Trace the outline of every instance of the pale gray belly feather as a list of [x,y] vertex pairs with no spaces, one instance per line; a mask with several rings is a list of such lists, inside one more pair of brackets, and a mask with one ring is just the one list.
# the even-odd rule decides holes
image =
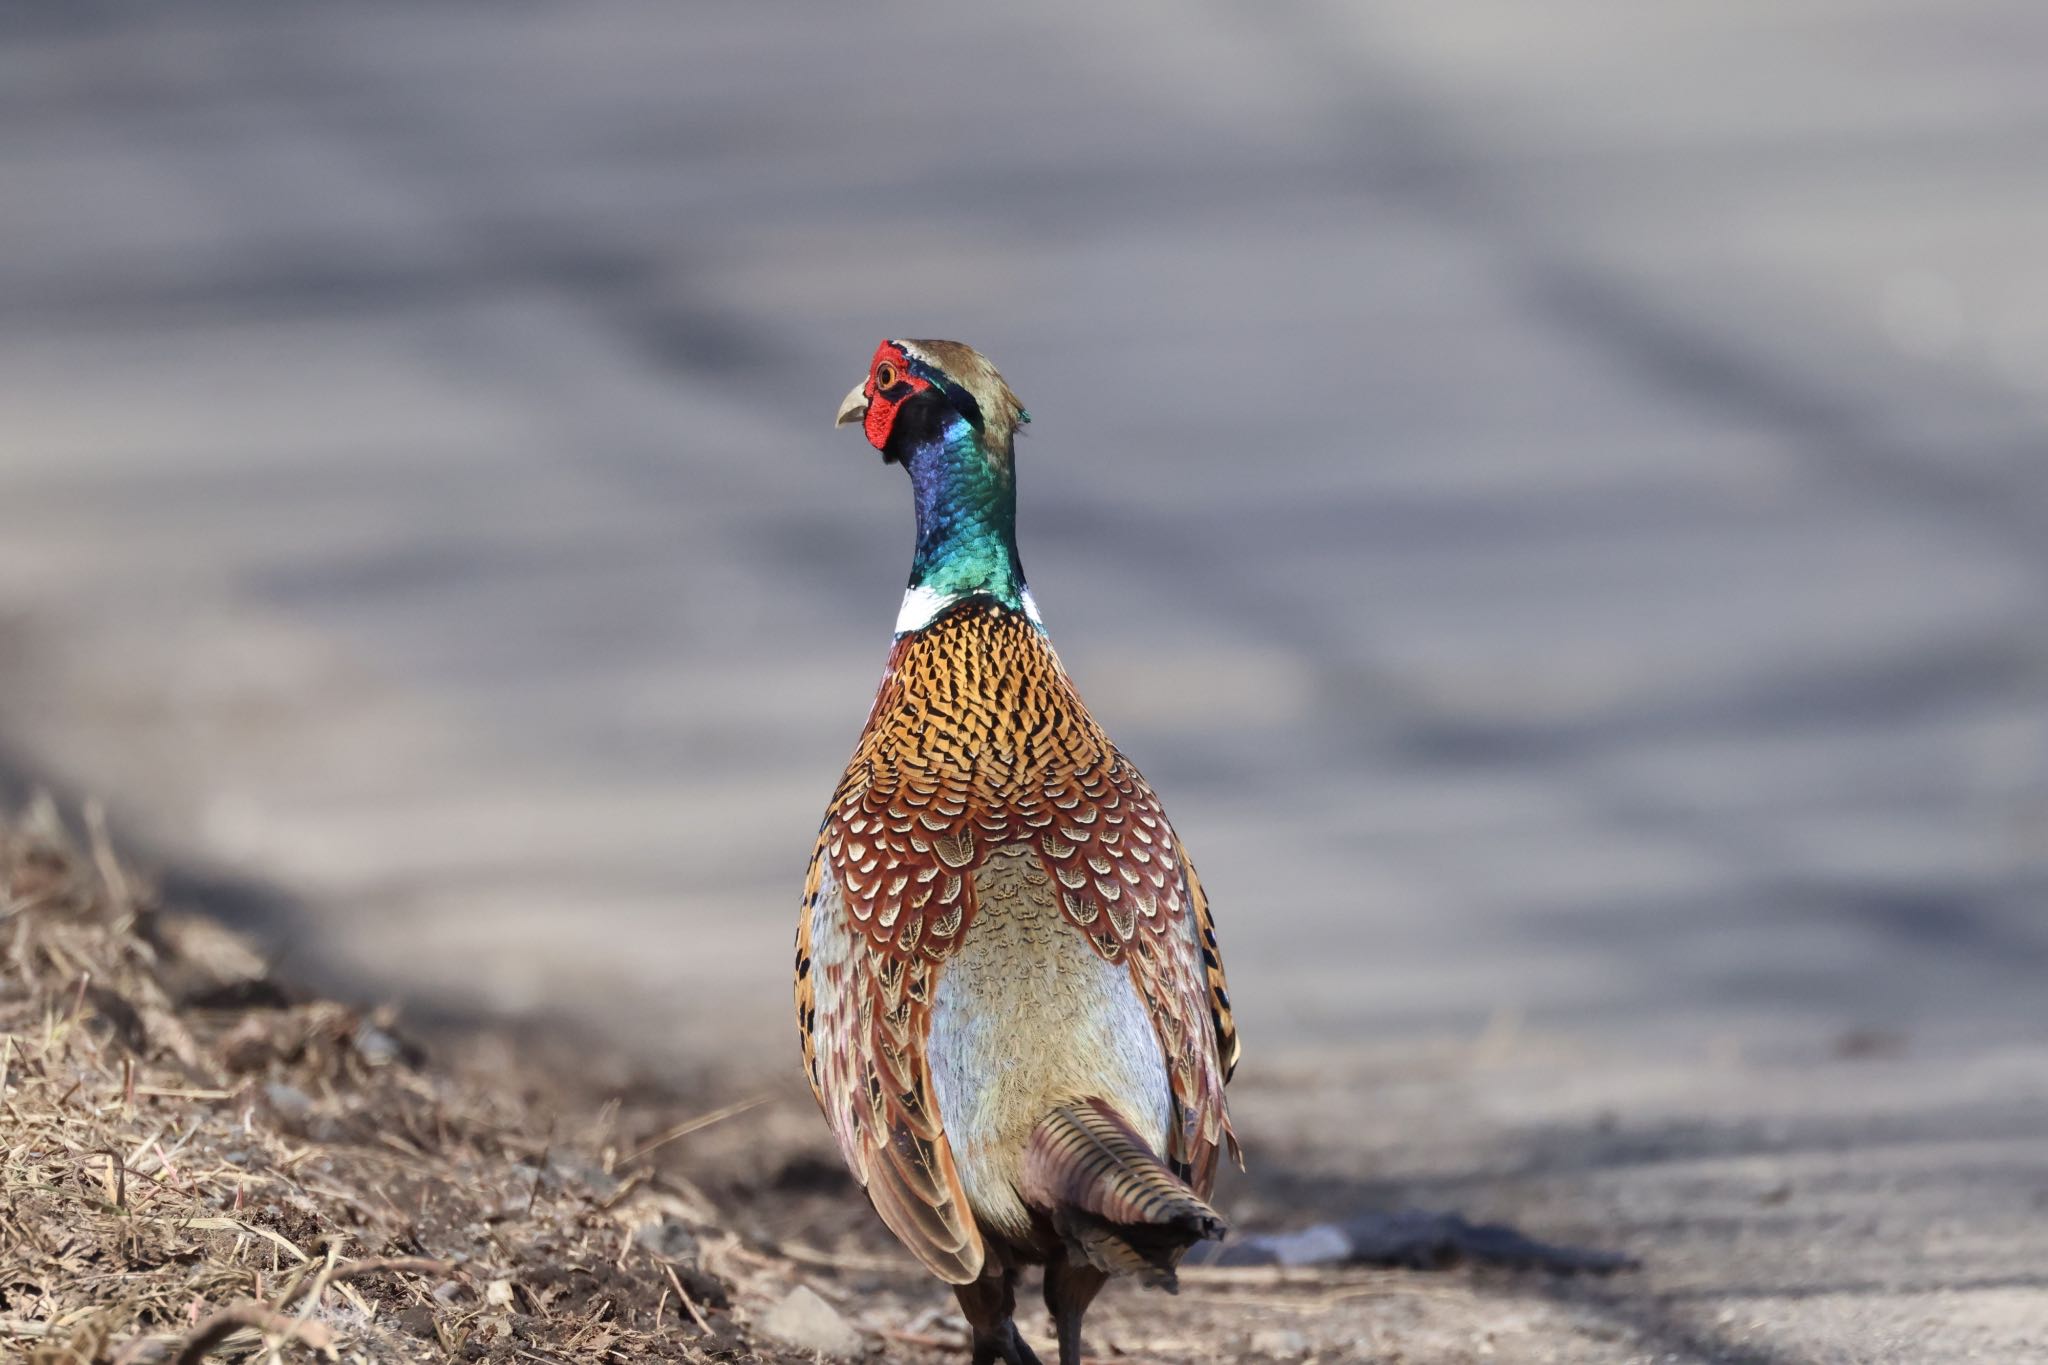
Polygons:
[[928,1053],[938,1105],[970,1206],[986,1224],[1021,1234],[1030,1222],[1018,1190],[1023,1149],[1033,1128],[1052,1108],[1065,1101],[1096,1096],[1111,1101],[1155,1151],[1163,1151],[1171,1115],[1171,1084],[1150,1015],[1125,966],[1102,961],[1082,932],[1062,918],[1049,874],[1028,847],[994,850],[975,877],[977,909],[964,941],[941,969],[934,996]]

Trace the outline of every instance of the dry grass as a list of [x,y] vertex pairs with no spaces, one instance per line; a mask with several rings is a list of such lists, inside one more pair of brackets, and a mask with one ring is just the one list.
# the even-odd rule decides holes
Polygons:
[[[294,996],[241,940],[207,921],[164,911],[90,821],[80,849],[46,806],[0,828],[0,1358],[39,1365],[459,1361],[530,1365],[657,1361],[795,1362],[819,1357],[774,1343],[775,1307],[801,1285],[861,1357],[957,1364],[967,1352],[951,1294],[902,1255],[846,1177],[808,1103],[712,1106],[603,1072],[604,1050],[524,1036],[500,1024],[438,1040],[430,1062],[381,1014]],[[1091,1346],[1128,1363],[1389,1359],[1384,1343],[1434,1343],[1420,1358],[1468,1362],[1479,1325],[1496,1317],[1469,1281],[1374,1272],[1193,1271],[1178,1301],[1126,1288],[1105,1296],[1090,1317]],[[1042,1332],[1042,1316],[1027,1304],[1019,1324]]]
[[762,1297],[787,1281],[789,1268],[740,1246],[693,1187],[621,1149],[617,1105],[594,1107],[581,1123],[524,1097],[544,1090],[501,1075],[484,1084],[438,1074],[382,1020],[331,1002],[290,999],[245,945],[222,930],[158,910],[97,834],[80,851],[46,805],[0,833],[0,1356],[56,1365],[249,1357],[342,1360],[764,1360],[730,1310],[737,1283]]

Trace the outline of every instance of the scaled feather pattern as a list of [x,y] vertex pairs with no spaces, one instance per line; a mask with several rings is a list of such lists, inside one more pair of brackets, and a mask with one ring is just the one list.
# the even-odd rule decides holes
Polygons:
[[1042,630],[1026,617],[984,598],[969,598],[924,629],[899,638],[857,749],[830,803],[811,861],[796,951],[796,1005],[810,1083],[850,1166],[889,1226],[934,1273],[957,1285],[980,1275],[986,1253],[937,1107],[928,1053],[935,982],[976,921],[976,875],[996,853],[1023,848],[1038,859],[1056,888],[1062,916],[1102,960],[1128,971],[1150,1015],[1170,1078],[1173,1120],[1164,1157],[1198,1194],[1210,1189],[1219,1149],[1235,1150],[1223,1093],[1239,1052],[1225,978],[1202,888],[1152,790],[1088,713]]

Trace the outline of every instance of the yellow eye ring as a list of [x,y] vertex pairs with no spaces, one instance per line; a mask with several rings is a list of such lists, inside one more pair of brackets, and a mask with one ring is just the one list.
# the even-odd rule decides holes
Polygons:
[[896,367],[890,362],[885,361],[877,365],[874,375],[875,386],[879,392],[894,387],[898,379]]

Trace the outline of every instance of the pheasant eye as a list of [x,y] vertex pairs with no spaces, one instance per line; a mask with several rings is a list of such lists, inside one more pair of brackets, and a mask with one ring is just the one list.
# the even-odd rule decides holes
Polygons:
[[885,361],[876,366],[874,377],[875,384],[878,391],[886,390],[895,386],[898,377],[896,368],[892,363]]

